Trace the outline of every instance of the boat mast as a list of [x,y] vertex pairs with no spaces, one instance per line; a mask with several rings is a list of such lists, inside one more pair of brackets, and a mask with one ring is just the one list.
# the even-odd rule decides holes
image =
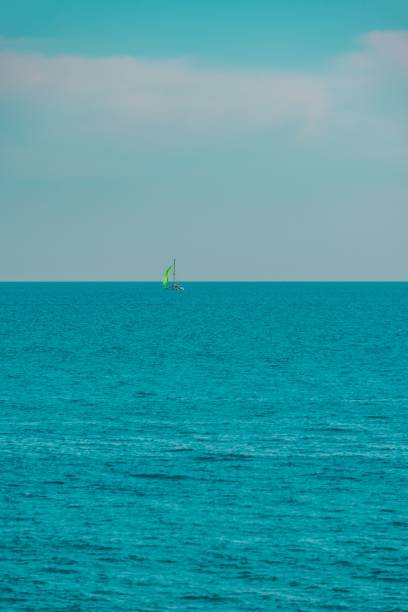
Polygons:
[[176,261],[174,258],[173,263],[173,286],[175,285],[176,271]]

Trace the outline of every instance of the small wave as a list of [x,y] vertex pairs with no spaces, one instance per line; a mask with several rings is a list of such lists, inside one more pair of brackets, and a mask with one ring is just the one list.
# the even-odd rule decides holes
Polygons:
[[51,567],[49,567],[44,570],[48,573],[55,574],[62,574],[67,575],[78,574],[77,570],[73,569],[63,568]]
[[187,594],[180,597],[181,600],[198,601],[216,603],[225,603],[233,601],[234,599],[230,597],[215,594],[211,595],[210,594],[206,595],[194,594]]
[[129,474],[130,477],[134,478],[150,480],[166,480],[179,481],[188,479],[191,477],[184,475],[176,475],[156,473],[148,474],[150,473],[139,473],[135,474]]
[[209,453],[207,454],[203,454],[199,455],[194,458],[197,461],[214,462],[243,461],[248,461],[254,458],[252,455],[235,453]]

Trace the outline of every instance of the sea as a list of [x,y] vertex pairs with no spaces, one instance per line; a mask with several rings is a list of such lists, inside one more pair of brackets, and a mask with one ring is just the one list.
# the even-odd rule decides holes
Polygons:
[[165,291],[159,283],[92,283],[1,283],[0,288],[0,610],[13,611],[164,612],[351,611],[407,612],[408,600],[408,283],[186,283],[184,292]]

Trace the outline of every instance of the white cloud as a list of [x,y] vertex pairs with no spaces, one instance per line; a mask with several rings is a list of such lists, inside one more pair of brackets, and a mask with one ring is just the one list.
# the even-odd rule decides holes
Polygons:
[[130,57],[91,58],[69,55],[51,56],[7,48],[3,39],[0,54],[0,91],[3,95],[51,113],[87,111],[95,116],[102,112],[101,130],[110,116],[113,126],[129,128],[135,123],[158,122],[198,128],[214,125],[218,128],[226,127],[271,126],[290,123],[300,127],[300,133],[330,135],[334,129],[355,131],[367,139],[377,129],[391,140],[407,123],[406,100],[408,69],[408,32],[404,31],[369,32],[360,38],[357,50],[334,57],[326,68],[315,74],[287,72],[273,70],[253,71],[219,69],[200,66],[186,60],[146,60]]
[[315,121],[325,113],[327,98],[324,86],[319,77],[268,71],[260,72],[227,71],[198,67],[186,61],[152,61],[126,57],[102,58],[88,58],[73,56],[48,57],[44,55],[2,51],[0,55],[0,86],[3,92],[28,98],[66,105],[107,109],[116,114],[125,115],[129,120],[136,118],[182,119],[198,123],[219,119],[226,121],[237,119],[251,122],[271,124],[294,119],[305,125]]
[[360,38],[358,49],[350,53],[341,54],[333,60],[325,78],[329,92],[330,110],[327,120],[331,134],[335,135],[340,147],[349,156],[355,148],[367,157],[402,159],[408,154],[408,32],[403,31],[368,32]]
[[390,70],[408,75],[408,31],[372,31],[362,36],[360,40],[360,48],[353,53],[345,54],[340,57],[340,63],[348,70],[356,72],[362,72],[379,75],[383,71],[389,72]]

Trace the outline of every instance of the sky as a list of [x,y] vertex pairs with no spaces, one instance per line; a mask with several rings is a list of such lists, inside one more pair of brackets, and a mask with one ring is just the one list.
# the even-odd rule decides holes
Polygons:
[[250,0],[171,0],[70,0],[13,0],[0,6],[0,280],[160,280],[165,267],[176,256],[180,280],[312,281],[317,280],[408,280],[408,5],[406,0]]

